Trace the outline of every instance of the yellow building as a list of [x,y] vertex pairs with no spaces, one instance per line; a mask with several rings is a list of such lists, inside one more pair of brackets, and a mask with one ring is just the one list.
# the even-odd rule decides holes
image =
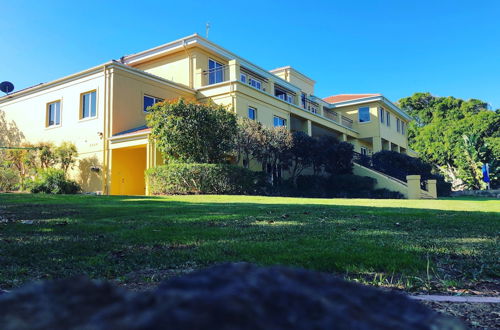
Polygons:
[[331,135],[353,144],[358,153],[371,154],[381,150],[391,150],[408,153],[406,126],[412,118],[380,94],[338,95],[322,99],[314,95],[314,81],[291,67],[284,67],[268,71],[196,34],[135,54],[126,56],[60,79],[28,88],[0,98],[0,111],[27,142],[51,141],[57,143],[68,141],[75,143],[79,152],[78,166],[72,174],[82,185],[85,191],[107,194],[147,194],[147,189],[144,178],[144,170],[162,162],[162,158],[148,139],[149,130],[145,125],[146,108],[159,101],[181,97],[202,102],[210,100],[218,104],[226,105],[240,116],[257,120],[268,126],[285,126],[292,131],[303,131],[312,136]]

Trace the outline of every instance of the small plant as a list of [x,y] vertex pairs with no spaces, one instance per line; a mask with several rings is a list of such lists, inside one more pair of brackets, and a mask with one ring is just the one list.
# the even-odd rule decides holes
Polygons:
[[51,168],[47,168],[39,171],[34,181],[29,184],[29,190],[33,193],[61,194],[75,194],[81,191],[81,187],[75,182],[66,178],[66,176],[63,170]]

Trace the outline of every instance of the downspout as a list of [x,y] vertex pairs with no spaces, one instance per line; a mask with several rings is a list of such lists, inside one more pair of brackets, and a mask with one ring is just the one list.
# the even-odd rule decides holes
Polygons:
[[104,85],[104,97],[103,95],[104,100],[103,105],[104,103],[103,116],[103,161],[102,172],[103,170],[102,177],[102,194],[105,195],[107,194],[107,176],[108,172],[107,149],[107,112],[108,90],[108,78],[106,72],[106,65],[107,64],[103,65]]
[[189,87],[192,88],[193,88],[193,69],[192,58],[190,53],[187,48],[185,39],[183,39],[182,42],[183,47],[186,54],[188,58],[188,62],[189,80]]

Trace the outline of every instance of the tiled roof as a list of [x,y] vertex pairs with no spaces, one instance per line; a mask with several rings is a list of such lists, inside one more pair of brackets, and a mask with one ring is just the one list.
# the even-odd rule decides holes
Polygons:
[[151,131],[152,130],[148,127],[144,125],[132,129],[126,130],[115,134],[112,136],[123,136],[133,134],[143,133],[147,133]]
[[325,101],[329,103],[335,103],[360,99],[364,98],[377,96],[381,96],[381,94],[338,94],[340,95],[335,95],[324,98],[322,99]]

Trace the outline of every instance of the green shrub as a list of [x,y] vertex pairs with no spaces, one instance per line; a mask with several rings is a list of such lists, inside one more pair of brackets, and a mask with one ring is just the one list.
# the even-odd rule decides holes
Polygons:
[[257,194],[262,193],[264,185],[264,181],[261,173],[252,171],[238,166],[225,164],[175,163],[171,163],[146,170],[146,174],[150,189],[152,194]]
[[35,180],[29,183],[29,190],[33,193],[62,194],[75,194],[81,191],[81,187],[75,182],[67,179],[63,170],[51,168],[47,168],[39,171],[36,176]]
[[328,198],[383,198],[400,199],[404,197],[402,194],[384,189],[375,189],[376,180],[372,178],[368,177],[359,176],[351,174],[340,174],[327,177],[312,175],[299,176],[297,180],[297,187],[295,190],[291,184],[285,186],[286,190],[282,190],[282,194],[287,196]]
[[6,166],[0,166],[0,191],[13,191],[19,189],[19,177],[16,171],[10,167]]

